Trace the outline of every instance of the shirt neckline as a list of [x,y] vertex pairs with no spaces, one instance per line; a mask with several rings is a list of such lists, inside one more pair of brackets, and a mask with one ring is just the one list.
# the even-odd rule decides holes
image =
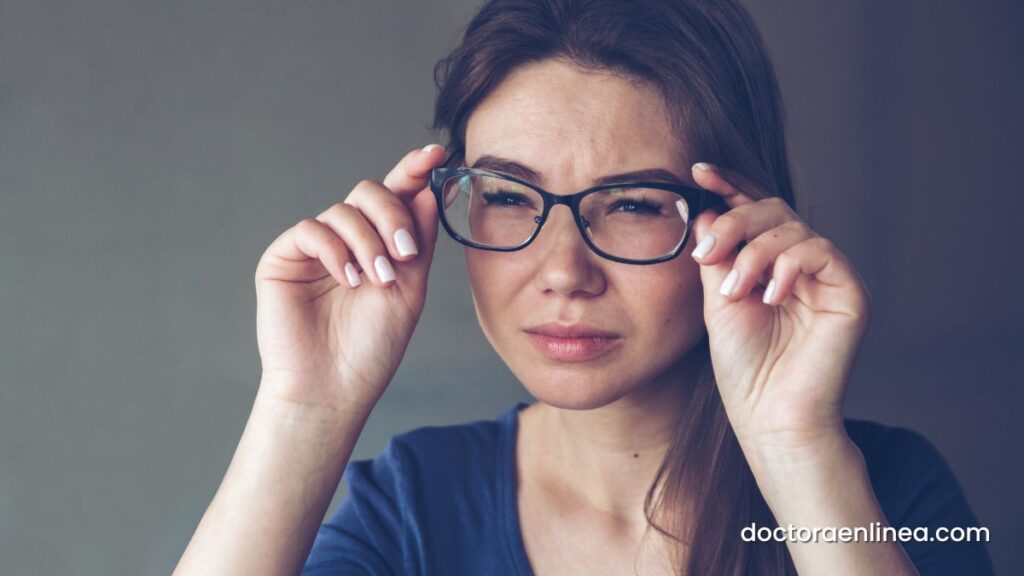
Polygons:
[[516,573],[522,576],[533,576],[522,537],[517,504],[516,447],[518,424],[518,413],[531,404],[524,402],[520,402],[500,417],[502,433],[498,475],[499,485],[499,523],[504,530],[503,539],[506,543],[511,563]]

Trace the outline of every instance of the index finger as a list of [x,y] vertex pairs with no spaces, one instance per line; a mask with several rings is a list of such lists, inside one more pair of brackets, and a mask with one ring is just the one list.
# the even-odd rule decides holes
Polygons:
[[756,186],[739,174],[716,166],[701,162],[693,165],[692,170],[693,175],[698,185],[722,198],[730,209],[755,202],[768,196]]
[[395,194],[407,202],[411,201],[413,197],[427,186],[432,169],[440,164],[444,159],[444,150],[442,146],[435,144],[431,144],[423,148],[411,151],[392,169],[384,179],[383,184]]

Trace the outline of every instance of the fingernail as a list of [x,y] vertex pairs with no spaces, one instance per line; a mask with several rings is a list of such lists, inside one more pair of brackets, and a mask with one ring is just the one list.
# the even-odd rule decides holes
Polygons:
[[694,168],[701,171],[708,171],[712,170],[712,166],[707,163],[701,162],[693,165],[693,169]]
[[697,259],[702,258],[710,252],[714,245],[716,239],[714,234],[708,234],[698,245],[692,252],[692,257]]
[[765,290],[763,298],[763,302],[770,305],[775,295],[776,286],[776,282],[773,277],[769,282]]
[[727,275],[720,288],[720,294],[724,296],[730,296],[737,283],[740,275],[736,269],[732,269]]
[[361,281],[359,275],[352,263],[346,263],[344,267],[344,272],[347,280],[351,287],[354,288],[360,285]]
[[428,153],[432,151],[433,149],[442,147],[439,144],[433,143],[422,148],[422,151]]
[[397,230],[394,234],[394,238],[399,254],[404,257],[417,254],[418,252],[415,242],[410,232],[403,228]]
[[395,273],[388,259],[384,256],[378,256],[374,262],[374,266],[380,281],[386,283],[395,279]]
[[689,223],[690,218],[688,206],[684,200],[677,200],[675,204],[678,212],[681,218],[684,222]]

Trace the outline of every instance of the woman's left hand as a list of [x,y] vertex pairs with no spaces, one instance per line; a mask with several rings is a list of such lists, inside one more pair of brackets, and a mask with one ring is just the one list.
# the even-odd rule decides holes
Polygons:
[[[693,228],[697,245],[694,258],[699,262],[704,293],[704,314],[715,376],[728,417],[744,450],[763,449],[791,451],[824,439],[845,436],[841,411],[844,391],[857,352],[870,320],[870,297],[861,279],[846,257],[830,242],[813,231],[780,197],[768,197],[738,174],[717,167],[696,165],[692,172],[698,185],[722,198],[729,209],[723,215],[709,209],[698,216]],[[713,234],[714,240],[710,249],[701,257],[699,247]],[[728,296],[719,291],[731,284]],[[762,301],[767,289],[770,293],[768,303]]]

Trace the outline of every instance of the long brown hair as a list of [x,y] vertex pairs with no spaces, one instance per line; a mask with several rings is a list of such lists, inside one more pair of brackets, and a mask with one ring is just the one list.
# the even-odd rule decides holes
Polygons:
[[[438,90],[433,127],[448,133],[449,162],[464,160],[466,123],[473,110],[514,67],[555,57],[587,70],[607,71],[650,83],[661,91],[671,114],[675,133],[694,158],[733,169],[764,190],[795,207],[784,137],[784,115],[776,77],[761,38],[748,14],[735,0],[492,0],[483,5],[467,27],[461,44],[435,66],[434,75]],[[780,543],[748,543],[741,540],[741,529],[755,521],[760,527],[776,524],[755,482],[725,413],[714,379],[706,336],[691,354],[702,362],[701,376],[688,385],[681,421],[644,502],[649,526],[677,541],[675,564],[683,574],[796,574],[786,547]]]

